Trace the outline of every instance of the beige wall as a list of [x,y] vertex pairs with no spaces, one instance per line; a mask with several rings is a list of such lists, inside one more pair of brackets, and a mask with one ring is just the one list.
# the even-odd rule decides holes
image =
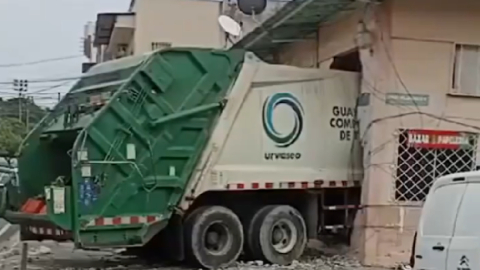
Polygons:
[[278,59],[280,63],[302,67],[315,67],[318,63],[329,62],[330,58],[336,55],[353,49],[356,47],[355,42],[355,35],[358,22],[361,13],[358,11],[343,15],[335,21],[335,22],[319,28],[318,32],[309,37],[306,37],[304,41],[288,44],[281,47],[278,53]]
[[[480,44],[480,35],[476,34],[478,31],[478,25],[480,21],[479,10],[480,12],[480,1],[472,0],[459,0],[455,1],[447,0],[407,0],[403,1],[395,1],[394,6],[395,12],[392,18],[392,36],[397,37],[426,40],[455,42]],[[411,7],[415,4],[415,8]]]
[[318,43],[315,36],[302,42],[298,42],[286,45],[281,48],[278,53],[278,61],[283,64],[301,67],[316,67],[318,62],[317,55],[316,51],[318,47]]
[[319,61],[324,61],[336,55],[353,49],[356,47],[355,38],[358,22],[361,17],[361,11],[355,11],[342,16],[335,21],[319,28],[318,36],[319,40],[318,51],[319,57]]
[[137,1],[133,10],[136,14],[135,49],[137,53],[143,53],[151,50],[151,42],[170,42],[173,46],[190,47],[188,46],[203,47],[213,47],[218,48],[223,46],[223,35],[220,30],[217,19],[220,12],[221,4],[217,2],[207,1],[175,0],[143,0]]
[[[359,19],[364,20],[372,34],[373,43],[371,49],[361,50],[361,57],[363,68],[362,93],[370,93],[370,105],[358,108],[361,121],[361,134],[365,134],[364,140],[365,172],[362,194],[362,202],[365,206],[357,216],[353,238],[353,247],[358,249],[359,255],[365,264],[372,265],[391,266],[401,262],[408,262],[413,234],[416,228],[421,209],[421,203],[411,204],[398,203],[394,201],[395,131],[400,128],[424,128],[469,131],[476,131],[462,125],[449,123],[448,120],[458,121],[467,125],[480,126],[480,121],[471,118],[480,118],[480,99],[455,96],[450,96],[455,43],[480,44],[480,35],[477,28],[480,23],[480,0],[390,0],[368,12],[361,11],[353,13],[319,29],[317,51],[305,42],[284,46],[279,57],[283,63],[301,66],[312,66],[311,59],[317,59],[324,68],[331,57],[356,47],[356,36]],[[410,94],[429,94],[429,105],[418,109],[431,116],[415,114],[418,108],[410,106],[404,107],[385,105],[385,95],[390,92],[407,94],[407,90]],[[414,113],[409,116],[397,117],[406,113]]]
[[[408,260],[413,236],[421,210],[421,204],[401,204],[394,202],[393,197],[395,188],[393,174],[395,147],[392,134],[399,128],[410,128],[441,129],[467,131],[471,129],[461,125],[449,123],[448,119],[456,121],[460,118],[467,118],[480,113],[480,100],[450,96],[453,65],[454,42],[480,44],[480,37],[471,25],[480,22],[480,18],[471,14],[480,14],[480,3],[464,0],[457,1],[435,0],[397,0],[386,4],[382,14],[378,14],[371,19],[377,24],[375,29],[376,37],[372,57],[369,52],[363,54],[362,60],[366,69],[364,78],[376,86],[377,101],[371,105],[371,119],[378,119],[418,111],[415,107],[402,107],[386,105],[384,101],[378,101],[388,92],[423,94],[429,95],[429,105],[418,109],[431,116],[417,114],[380,121],[372,128],[370,138],[370,150],[381,148],[377,155],[369,157],[368,176],[365,180],[369,183],[368,188],[364,193],[365,202],[373,206],[366,210],[366,229],[363,236],[364,257],[366,264],[391,265]],[[460,120],[466,125],[479,125],[474,121]],[[363,92],[373,92],[365,86]]]

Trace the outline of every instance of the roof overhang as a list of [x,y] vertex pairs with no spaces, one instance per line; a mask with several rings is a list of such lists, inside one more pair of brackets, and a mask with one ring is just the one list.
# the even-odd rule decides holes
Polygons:
[[117,21],[117,17],[122,16],[134,15],[134,13],[98,13],[97,16],[95,31],[94,46],[105,45],[109,44],[113,30]]
[[244,48],[255,53],[260,56],[264,56],[271,53],[271,50],[277,48],[279,45],[299,41],[312,34],[317,32],[319,28],[322,24],[327,23],[342,15],[342,13],[350,12],[365,4],[355,0],[295,0],[288,3],[277,12],[258,27],[253,30],[231,47],[236,48]]

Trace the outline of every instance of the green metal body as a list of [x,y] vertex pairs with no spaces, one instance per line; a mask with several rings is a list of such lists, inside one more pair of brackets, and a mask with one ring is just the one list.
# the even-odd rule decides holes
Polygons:
[[[244,50],[222,51],[218,50],[186,48],[164,50],[141,56],[135,56],[100,64],[92,68],[71,90],[55,108],[28,136],[23,144],[18,162],[19,170],[19,201],[24,202],[29,198],[38,197],[46,198],[48,212],[45,216],[19,213],[20,204],[4,215],[8,220],[25,225],[46,221],[71,232],[78,247],[125,246],[141,246],[165,226],[180,199],[221,112],[224,100],[243,64]],[[149,224],[112,224],[108,226],[86,226],[98,217],[125,217],[136,216],[161,216],[160,221]],[[58,208],[58,195],[63,193],[64,209]],[[104,105],[94,105],[101,99]]]

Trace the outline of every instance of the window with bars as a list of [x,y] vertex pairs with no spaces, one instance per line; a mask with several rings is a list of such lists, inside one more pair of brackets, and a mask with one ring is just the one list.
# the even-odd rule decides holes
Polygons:
[[435,179],[441,176],[453,173],[471,171],[476,169],[476,152],[478,140],[478,134],[473,133],[450,131],[426,130],[401,130],[399,134],[396,162],[395,200],[407,202],[420,202],[424,201],[429,190]]
[[466,95],[473,96],[480,96],[480,45],[455,44],[455,53],[453,70],[453,74],[452,85],[453,93]]

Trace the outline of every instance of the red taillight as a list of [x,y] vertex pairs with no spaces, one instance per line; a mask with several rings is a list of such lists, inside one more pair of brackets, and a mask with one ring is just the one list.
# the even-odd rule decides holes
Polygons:
[[21,212],[33,214],[36,214],[41,213],[44,208],[46,213],[46,205],[44,201],[36,199],[28,199],[25,203],[21,208]]

